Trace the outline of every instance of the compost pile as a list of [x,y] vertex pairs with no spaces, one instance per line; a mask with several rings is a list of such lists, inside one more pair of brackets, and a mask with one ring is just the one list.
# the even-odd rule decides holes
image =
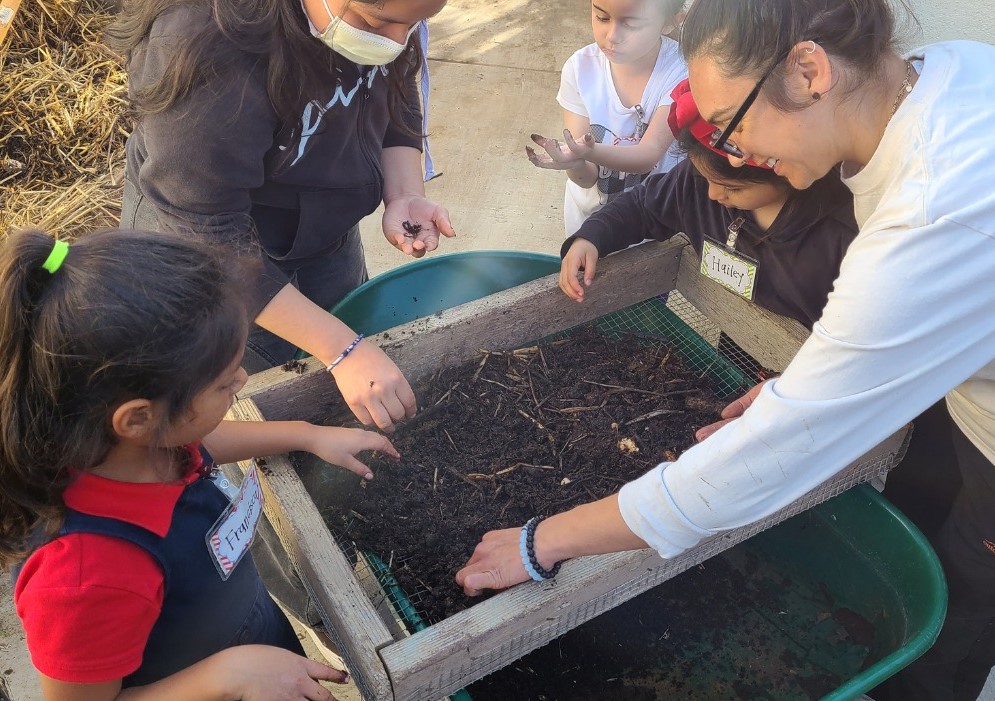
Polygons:
[[611,494],[661,461],[672,460],[693,443],[693,430],[716,420],[724,403],[713,396],[701,372],[690,369],[666,344],[628,336],[615,340],[590,330],[547,344],[508,352],[485,352],[469,364],[442,372],[415,389],[421,409],[416,417],[400,427],[392,438],[402,457],[400,462],[372,461],[376,479],[350,492],[346,505],[327,516],[331,530],[346,544],[381,557],[428,624],[473,605],[452,580],[486,530],[519,526],[534,515],[550,515]]
[[0,204],[0,236],[14,227],[35,226],[68,239],[93,229],[116,225],[119,219],[124,145],[130,126],[126,108],[126,78],[122,61],[101,43],[102,32],[114,17],[106,0],[24,0],[0,49]]

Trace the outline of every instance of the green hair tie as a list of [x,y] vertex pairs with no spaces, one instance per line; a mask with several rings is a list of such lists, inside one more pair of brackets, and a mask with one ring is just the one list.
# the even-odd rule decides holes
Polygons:
[[52,274],[58,271],[67,256],[69,248],[69,244],[63,241],[56,240],[50,253],[42,265],[42,268]]

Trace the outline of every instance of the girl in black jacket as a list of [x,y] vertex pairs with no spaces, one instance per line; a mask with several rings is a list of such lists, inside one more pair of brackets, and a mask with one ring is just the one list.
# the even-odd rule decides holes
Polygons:
[[123,227],[195,232],[230,247],[247,234],[257,243],[266,268],[256,324],[248,342],[246,367],[253,371],[289,360],[298,346],[326,364],[349,406],[361,422],[390,430],[396,420],[415,414],[415,398],[404,376],[383,352],[324,311],[367,278],[358,222],[384,201],[383,232],[391,243],[415,258],[437,247],[439,235],[454,235],[447,210],[425,198],[421,164],[421,116],[414,80],[424,58],[413,32],[421,21],[441,10],[446,0],[217,0],[195,4],[181,0],[135,0],[126,4],[108,39],[128,60],[129,90],[140,117],[127,145],[127,169],[122,221]]
[[[810,328],[820,316],[846,250],[857,233],[851,195],[836,173],[828,174],[807,190],[797,191],[766,166],[732,167],[724,156],[715,153],[707,143],[712,128],[700,119],[685,81],[674,92],[670,123],[688,157],[668,173],[651,176],[592,215],[574,236],[563,242],[560,287],[570,298],[583,302],[585,288],[593,283],[598,258],[647,239],[666,240],[681,232],[687,236],[701,258],[706,247],[744,260],[743,266],[754,265],[754,283],[744,295],[763,307],[796,320]],[[583,285],[576,273],[583,268]]]

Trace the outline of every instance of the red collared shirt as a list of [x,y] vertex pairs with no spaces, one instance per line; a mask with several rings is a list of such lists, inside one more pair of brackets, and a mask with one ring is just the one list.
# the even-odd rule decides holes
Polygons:
[[[98,683],[122,678],[138,669],[151,628],[160,615],[164,593],[164,576],[156,560],[143,549],[119,538],[85,533],[65,535],[42,546],[27,559],[16,583],[14,595],[17,612],[23,624],[33,664],[44,676],[70,683]],[[163,537],[169,531],[174,508],[185,487],[200,477],[201,459],[196,446],[190,446],[191,464],[189,472],[180,480],[169,483],[128,483],[108,479],[84,472],[64,491],[63,499],[67,507],[90,515],[108,517],[134,524]]]

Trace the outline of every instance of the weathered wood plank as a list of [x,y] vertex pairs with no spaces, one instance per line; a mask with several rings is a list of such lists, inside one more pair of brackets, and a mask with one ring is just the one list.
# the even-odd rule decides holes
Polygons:
[[687,300],[708,317],[741,347],[765,367],[782,372],[809,334],[808,330],[793,319],[778,315],[748,301],[702,275],[699,271],[700,260],[689,245],[683,253],[677,280],[677,289]]
[[[377,650],[394,640],[371,601],[356,578],[352,567],[330,534],[321,516],[286,456],[265,457],[265,464],[260,470],[260,478],[265,497],[265,511],[313,599],[319,607],[327,627],[359,688],[369,701],[391,701],[393,697],[392,687]],[[240,400],[230,410],[229,419],[260,422],[264,418],[252,400]],[[248,468],[249,462],[239,463],[244,472]]]
[[651,549],[581,558],[565,563],[555,582],[527,583],[498,594],[424,630],[384,648],[381,653],[395,688],[394,701],[431,701],[452,692],[500,668],[567,631],[740,542],[855,485],[886,472],[901,457],[908,432],[907,426],[881,443],[827,482],[787,507],[760,522],[723,533],[676,558],[663,561]]
[[[650,243],[614,254],[599,262],[597,279],[582,305],[570,300],[558,289],[558,275],[551,275],[388,330],[372,337],[371,341],[381,346],[412,383],[439,369],[458,365],[485,348],[498,350],[518,347],[668,291],[675,288],[682,250],[687,245],[682,239],[663,243]],[[268,419],[318,420],[317,409],[340,404],[342,400],[333,382],[317,362],[312,360],[302,376],[275,368],[252,376],[239,396],[253,399]]]

